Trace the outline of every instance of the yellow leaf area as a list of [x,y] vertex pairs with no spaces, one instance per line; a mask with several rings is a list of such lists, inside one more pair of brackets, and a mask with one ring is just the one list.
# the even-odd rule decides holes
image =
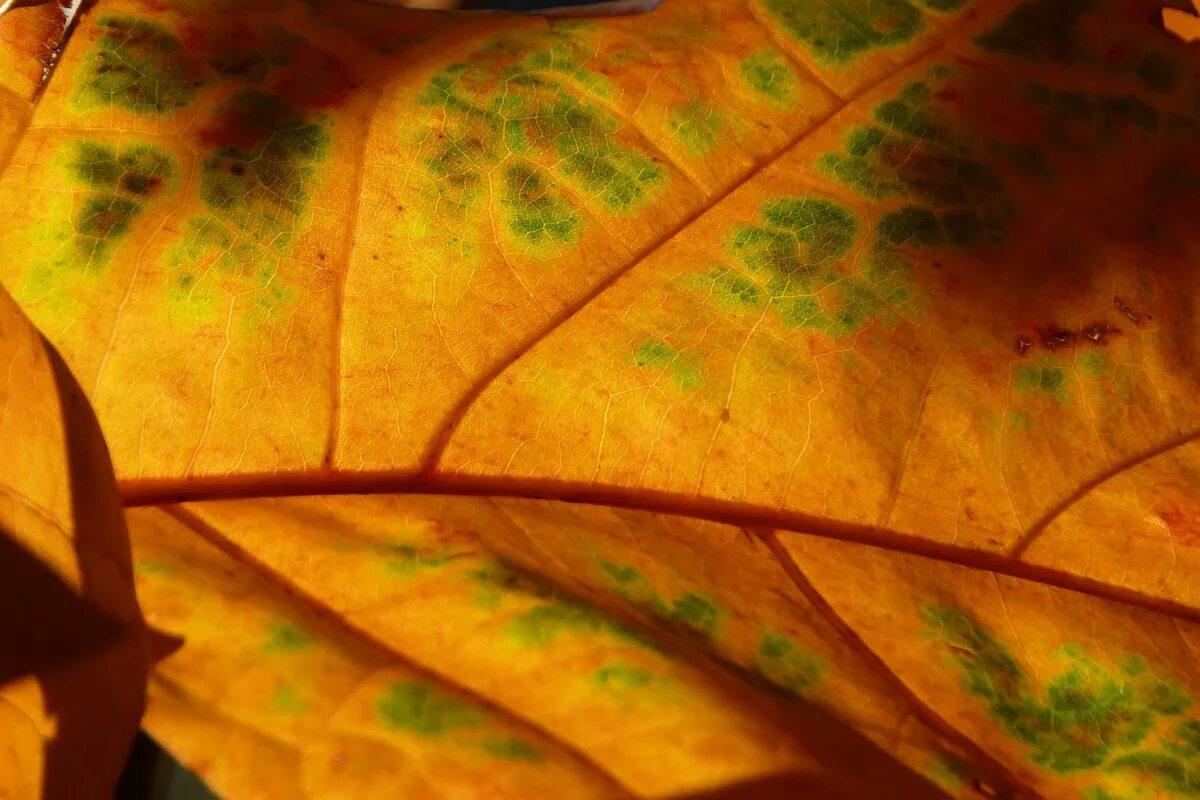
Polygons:
[[[784,797],[1200,798],[1200,579],[1200,269],[1200,52],[1162,28],[1162,3],[1131,0],[665,0],[652,14],[571,22],[295,0],[99,0],[84,13],[30,116],[29,93],[0,91],[16,143],[0,176],[0,280],[77,375],[107,441],[132,534],[137,591],[150,623],[183,642],[154,668],[145,727],[228,797],[670,797],[731,789],[766,798],[765,781],[784,781]],[[11,394],[0,430],[30,452],[0,468],[0,483],[50,516],[5,524],[81,605],[136,621],[104,444],[93,429],[78,448],[63,438],[87,409],[50,349],[23,323],[9,378],[52,376]],[[103,702],[121,706],[116,725],[138,714],[145,662],[105,674],[136,648],[96,648],[60,668],[88,676],[57,701],[35,664],[4,689],[1,721],[46,738],[79,715],[69,740],[105,785],[122,737],[94,752],[78,749]],[[88,770],[51,770],[36,738],[0,750],[0,770],[80,781]],[[78,546],[83,519],[116,542],[101,558]],[[82,516],[76,478],[102,510]]]
[[[424,767],[430,796],[443,796],[447,769],[487,797],[480,775],[527,781],[524,797],[565,797],[571,784],[595,793],[600,774],[637,796],[665,797],[782,774],[821,797],[941,797],[930,777],[1011,787],[1010,772],[948,726],[937,711],[926,716],[891,675],[878,673],[793,585],[765,544],[738,528],[641,512],[490,499],[378,496],[220,502],[130,511],[140,592],[150,623],[185,639],[185,646],[156,669],[147,726],[217,789],[235,798],[273,777],[253,768],[258,757],[195,725],[228,727],[289,753],[279,769],[306,796],[325,796],[323,775],[381,780],[367,756],[357,773],[354,736],[366,737],[371,752],[408,743]],[[558,758],[536,737],[529,746],[489,749],[497,735],[466,700],[435,700],[441,681],[464,688],[554,740],[582,761]],[[264,588],[279,582],[353,630],[320,627]],[[255,565],[262,588],[253,590],[249,570],[199,540],[208,539]],[[428,686],[398,714],[397,684]],[[401,658],[438,678],[396,677]],[[358,637],[382,645],[384,656],[351,645]],[[331,773],[330,754],[343,754]]]
[[18,799],[38,797],[110,798],[139,718],[148,665],[129,555],[129,546],[114,477],[100,431],[83,395],[55,351],[48,347],[8,295],[0,290],[0,444],[5,452],[0,477],[0,639],[0,797]]
[[[795,797],[1033,797],[1105,800],[1200,796],[1199,627],[1192,621],[1023,579],[810,534],[749,529],[666,514],[530,500],[380,495],[210,502],[130,511],[141,596],[153,623],[185,638],[185,647],[157,670],[147,725],[219,790],[238,797],[234,775],[266,782],[257,747],[282,748],[287,780],[313,780],[294,794],[317,793],[331,752],[344,753],[340,775],[353,775],[356,756],[322,741],[350,730],[381,740],[403,732],[437,765],[443,747],[479,757],[486,724],[457,702],[426,699],[415,719],[397,718],[393,705],[398,677],[377,678],[378,662],[399,659],[454,685],[549,737],[587,764],[639,797],[671,797],[712,787],[750,787],[760,775],[789,775]],[[234,559],[250,563],[261,585],[285,584],[294,609],[307,602],[337,617],[323,628],[248,579],[251,569]],[[548,757],[521,761],[529,781],[583,780]],[[234,745],[229,730],[263,738],[253,749]],[[369,657],[356,639],[375,642],[387,655]],[[487,774],[506,779],[511,765],[500,759]]]

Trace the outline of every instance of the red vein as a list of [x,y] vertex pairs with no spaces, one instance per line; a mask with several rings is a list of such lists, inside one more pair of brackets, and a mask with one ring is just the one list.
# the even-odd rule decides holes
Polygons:
[[199,478],[163,481],[118,482],[126,507],[188,502],[297,496],[408,493],[451,496],[487,496],[605,506],[657,513],[748,528],[798,532],[836,540],[853,542],[1045,584],[1200,623],[1200,609],[1049,567],[1017,560],[1007,555],[968,548],[878,526],[845,522],[804,513],[691,495],[576,482],[485,477],[367,472],[345,473],[315,473]]

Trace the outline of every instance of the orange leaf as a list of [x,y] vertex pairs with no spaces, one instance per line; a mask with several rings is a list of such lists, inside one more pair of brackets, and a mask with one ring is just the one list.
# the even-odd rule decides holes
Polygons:
[[[281,0],[100,0],[81,17],[44,92],[0,93],[14,148],[0,179],[0,278],[84,383],[108,444],[145,564],[137,583],[149,617],[185,643],[156,669],[147,724],[179,756],[229,795],[377,793],[675,796],[727,792],[1124,798],[1200,795],[1193,628],[1200,615],[1200,347],[1195,300],[1200,294],[1200,52],[1160,25],[1161,3],[1127,0],[666,0],[650,15],[569,21]],[[473,721],[429,736],[390,724],[388,708],[408,703]],[[547,755],[539,762],[489,751],[481,742],[501,730]]]
[[134,592],[128,540],[108,454],[86,399],[55,351],[45,343],[6,293],[0,290],[0,356],[6,364],[0,384],[0,441],[5,453],[0,482],[0,640],[0,797],[110,797],[141,713],[148,665],[145,640]]

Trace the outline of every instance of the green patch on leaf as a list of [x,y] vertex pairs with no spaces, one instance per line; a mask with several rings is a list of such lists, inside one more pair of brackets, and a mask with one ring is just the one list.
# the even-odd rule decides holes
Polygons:
[[860,55],[871,50],[902,45],[926,28],[921,12],[905,0],[763,0],[764,7],[787,32],[804,46],[818,62],[832,66],[847,66]]
[[267,637],[263,647],[265,651],[275,653],[294,653],[306,651],[313,647],[314,641],[311,635],[295,624],[287,621],[276,620],[271,622],[268,627]]
[[136,113],[169,114],[194,102],[198,88],[204,84],[204,73],[197,69],[199,62],[189,55],[178,38],[169,28],[150,21],[127,16],[103,15],[98,21],[100,35],[86,57],[78,84],[76,99],[82,109],[117,107]]
[[1016,366],[1013,381],[1013,388],[1020,394],[1031,396],[1041,396],[1049,398],[1060,404],[1067,404],[1070,399],[1070,387],[1068,374],[1055,358],[1043,356],[1030,363],[1021,363]]
[[431,738],[438,737],[449,731],[477,726],[485,722],[485,715],[479,708],[462,700],[444,693],[435,687],[419,681],[396,681],[377,700],[375,708],[381,722],[392,729],[408,732]]
[[933,246],[939,244],[944,239],[940,223],[934,213],[925,208],[917,206],[907,206],[897,211],[889,212],[878,222],[878,232],[882,239],[892,245],[901,245],[911,241],[914,245]]
[[781,106],[793,104],[796,100],[798,82],[795,73],[784,56],[774,49],[763,49],[752,53],[739,63],[739,72],[742,78],[757,94]]
[[693,360],[688,358],[665,342],[660,340],[646,339],[638,346],[633,355],[633,361],[636,366],[642,369],[664,370],[670,375],[674,384],[682,390],[689,391],[699,388],[703,384],[703,380]]
[[601,611],[572,601],[554,600],[537,606],[514,617],[509,621],[506,630],[510,638],[523,645],[538,647],[546,646],[562,635],[586,635],[607,634],[623,641],[645,646],[649,644],[641,634],[610,618]]
[[926,774],[935,782],[944,788],[952,791],[956,791],[962,788],[970,776],[970,772],[966,765],[956,759],[946,756],[941,756],[934,760],[926,770]]
[[695,591],[684,591],[674,598],[673,602],[668,602],[638,570],[631,566],[601,559],[598,563],[602,576],[618,596],[661,619],[681,625],[705,636],[712,636],[716,634],[719,621],[726,613],[713,599]]
[[653,680],[653,676],[646,670],[636,668],[622,662],[611,662],[597,669],[592,675],[593,682],[607,689],[622,690],[627,690],[645,686]]
[[669,124],[670,133],[690,152],[696,155],[701,155],[710,151],[716,146],[725,124],[720,114],[714,109],[698,100],[694,100],[674,113]]
[[175,172],[174,161],[167,152],[153,145],[139,144],[117,146],[89,141],[75,143],[68,166],[72,179],[88,189],[77,199],[72,216],[72,257],[60,256],[53,267],[60,269],[75,265],[95,269],[106,263],[114,246],[130,232],[147,207],[152,206],[164,193]]
[[1095,379],[1100,379],[1110,377],[1114,372],[1114,367],[1107,357],[1097,352],[1086,352],[1079,359],[1078,363],[1081,371],[1090,378]]
[[384,560],[384,568],[390,575],[398,577],[408,577],[430,569],[436,569],[450,562],[450,556],[442,552],[430,552],[425,548],[411,544],[401,542],[382,545],[375,550]]
[[583,223],[572,202],[541,170],[526,164],[512,164],[505,169],[504,176],[503,204],[507,212],[507,225],[510,232],[528,248],[536,250],[547,245],[572,243],[577,239]]
[[187,221],[182,239],[169,251],[166,264],[171,270],[170,294],[173,312],[203,324],[227,309],[227,296],[235,293],[249,297],[252,322],[272,321],[281,318],[281,309],[295,299],[297,290],[280,279],[278,267],[285,252],[310,226],[312,193],[320,165],[328,159],[332,142],[328,118],[307,121],[303,112],[281,96],[256,89],[238,91],[217,109],[216,117],[203,135],[213,146],[201,165],[199,192],[205,211]]
[[[944,646],[947,657],[960,668],[963,688],[986,702],[989,714],[1007,734],[1029,745],[1029,760],[1062,775],[1095,769],[1104,781],[1112,773],[1138,772],[1162,788],[1178,789],[1187,786],[1178,779],[1188,772],[1179,755],[1170,751],[1171,742],[1181,742],[1181,725],[1170,721],[1188,709],[1192,701],[1173,681],[1159,677],[1137,656],[1126,658],[1117,670],[1091,659],[1078,644],[1063,646],[1055,656],[1063,666],[1040,687],[1034,683],[1001,642],[970,615],[953,607],[931,605],[923,608],[923,617],[932,626],[934,639]],[[1173,728],[1165,741],[1154,733],[1165,723]]]
[[706,274],[689,276],[685,282],[686,288],[709,295],[720,307],[735,310],[745,310],[760,307],[764,293],[755,282],[727,267],[716,267]]
[[[620,142],[621,121],[590,96],[605,98],[613,94],[607,78],[586,68],[588,34],[556,26],[548,30],[515,33],[494,39],[472,52],[466,60],[449,65],[435,74],[419,95],[419,103],[445,114],[444,128],[431,140],[435,151],[424,160],[426,169],[437,181],[437,192],[463,217],[480,196],[487,176],[512,154],[531,163],[549,163],[555,166],[538,175],[533,199],[550,198],[533,209],[519,209],[515,218],[535,221],[514,223],[519,237],[541,230],[544,243],[572,241],[582,228],[583,219],[575,213],[564,191],[567,186],[613,212],[632,212],[645,205],[666,182],[666,171],[647,152]],[[527,175],[515,175],[505,181],[527,188]],[[520,194],[506,191],[507,199],[520,204]]]
[[720,618],[724,615],[723,610],[711,599],[695,592],[686,592],[676,597],[671,607],[668,618],[695,631],[708,636],[715,635]]
[[1008,430],[1014,433],[1022,435],[1027,435],[1032,431],[1034,423],[1032,416],[1028,411],[1021,409],[1010,409],[1005,416]]
[[1031,0],[1014,9],[998,24],[977,38],[977,43],[987,50],[1003,52],[1014,56],[1037,61],[1045,61],[1069,65],[1075,63],[1086,55],[1078,29],[1079,22],[1096,7],[1095,0]]
[[846,133],[842,152],[831,152],[818,157],[816,169],[872,200],[899,196],[910,203],[882,219],[878,233],[886,244],[896,245],[907,241],[931,247],[942,244],[966,248],[994,245],[1003,239],[1012,208],[1001,175],[972,152],[973,138],[960,130],[961,122],[935,102],[935,81],[943,80],[950,73],[941,65],[928,70],[928,80],[913,81],[902,88],[896,96],[877,105],[873,112],[877,124],[857,126]]
[[283,714],[296,715],[302,714],[308,710],[310,703],[299,694],[291,684],[283,684],[278,687],[269,700],[269,704],[272,710]]
[[495,738],[486,740],[480,745],[483,750],[491,755],[504,760],[534,763],[539,763],[544,760],[544,756],[537,748],[523,740],[511,737],[509,738]]
[[166,563],[147,559],[137,559],[134,563],[134,571],[136,575],[141,576],[165,577],[174,574],[174,570],[172,566]]
[[767,271],[783,284],[780,289],[789,289],[793,283],[803,286],[835,280],[838,276],[829,270],[829,265],[847,252],[856,235],[857,221],[849,210],[830,200],[814,197],[797,197],[772,201],[762,208],[763,225],[736,229],[732,242],[732,252],[749,271]]
[[755,663],[757,670],[771,682],[796,695],[802,695],[814,687],[824,675],[825,666],[819,659],[804,650],[790,637],[774,632],[764,632],[760,638]]
[[[858,221],[848,209],[833,201],[818,197],[783,198],[765,205],[762,212],[764,225],[736,228],[731,241],[732,254],[748,273],[763,275],[768,292],[785,325],[839,337],[855,334],[872,320],[901,310],[913,297],[907,282],[908,264],[895,249],[880,241],[849,275],[836,265],[849,251],[858,231]],[[885,227],[896,239],[903,239],[901,227],[913,221],[899,218],[888,221]]]

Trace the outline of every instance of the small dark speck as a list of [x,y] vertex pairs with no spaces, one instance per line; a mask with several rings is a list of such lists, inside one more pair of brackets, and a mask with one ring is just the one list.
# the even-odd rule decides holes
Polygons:
[[1119,335],[1121,331],[1105,322],[1097,322],[1090,325],[1084,329],[1082,334],[1084,339],[1096,345],[1106,345],[1110,336]]
[[1018,356],[1024,356],[1032,346],[1032,342],[1022,336],[1018,336],[1016,340],[1016,348]]
[[1041,335],[1041,342],[1044,347],[1052,352],[1060,350],[1071,345],[1075,337],[1075,333],[1064,329],[1051,327],[1043,331]]
[[1127,318],[1133,323],[1140,326],[1146,320],[1152,317],[1148,314],[1144,317],[1134,310],[1131,304],[1119,297],[1114,297],[1114,306]]
[[230,168],[230,172],[235,176],[243,176],[245,173],[245,167],[239,163],[234,163]]
[[398,211],[403,212],[404,210],[404,206],[402,205],[398,205],[397,208]]
[[372,256],[372,260],[379,260],[379,254],[378,256],[377,254]]
[[730,412],[728,408],[722,410],[720,418],[722,422],[730,422],[731,418]]
[[318,258],[322,261],[326,259],[326,253],[322,251],[318,253]]
[[976,514],[972,508],[968,506],[969,507],[965,507],[965,513],[969,520],[975,521],[977,518]]

